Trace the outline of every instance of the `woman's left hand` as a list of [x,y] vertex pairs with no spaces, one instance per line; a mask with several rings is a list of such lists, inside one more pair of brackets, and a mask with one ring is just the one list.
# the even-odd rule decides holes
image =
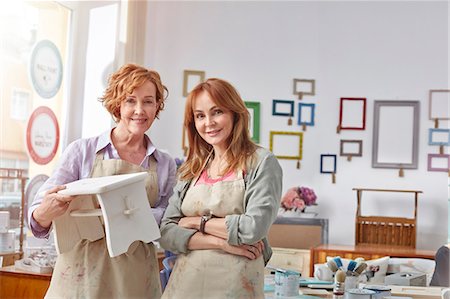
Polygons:
[[199,216],[192,216],[190,217],[184,217],[179,220],[178,225],[179,226],[185,228],[193,229],[197,229],[198,230],[200,225],[201,219],[201,217]]

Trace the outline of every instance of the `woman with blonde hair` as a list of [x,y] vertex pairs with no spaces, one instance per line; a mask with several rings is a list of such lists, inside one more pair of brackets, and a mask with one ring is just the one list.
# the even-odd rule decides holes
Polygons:
[[269,229],[276,217],[280,202],[282,183],[282,170],[275,156],[267,150],[258,146],[251,141],[248,130],[249,114],[241,97],[231,84],[221,79],[210,79],[196,86],[187,98],[184,126],[187,130],[189,145],[189,151],[186,161],[179,170],[179,180],[162,221],[160,244],[166,249],[178,254],[177,260],[162,298],[263,298],[264,266],[270,258],[272,252],[266,238]]
[[[35,236],[45,238],[49,236],[53,220],[66,212],[70,203],[75,197],[61,195],[57,192],[65,188],[64,184],[84,178],[124,174],[144,171],[148,173],[146,180],[147,199],[159,224],[175,184],[176,168],[174,160],[167,154],[158,150],[146,133],[163,108],[168,89],[162,84],[159,73],[134,64],[128,64],[123,66],[110,77],[109,84],[101,100],[118,125],[96,137],[78,140],[70,144],[64,152],[54,173],[42,186],[29,211],[29,217],[32,231]],[[148,244],[138,241],[131,244],[127,252],[111,259],[108,254],[105,238],[91,242],[85,239],[78,242],[73,249],[58,256],[46,298],[159,298],[161,294],[158,264],[153,243]],[[40,195],[42,191],[46,191],[44,196]]]

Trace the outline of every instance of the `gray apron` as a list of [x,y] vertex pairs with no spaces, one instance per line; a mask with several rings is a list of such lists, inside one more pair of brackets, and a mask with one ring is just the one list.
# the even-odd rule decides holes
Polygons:
[[[137,240],[131,244],[127,252],[119,256],[111,258],[108,253],[105,238],[92,242],[82,239],[71,251],[59,255],[54,269],[50,285],[45,298],[143,298],[152,299],[161,297],[161,292],[158,263],[153,243],[147,244]],[[99,152],[96,156],[90,177],[98,177],[147,171],[148,175],[145,182],[148,199],[152,208],[156,202],[158,197],[157,163],[153,156],[149,156],[149,169],[147,170],[140,166],[118,159],[103,160],[103,152]]]

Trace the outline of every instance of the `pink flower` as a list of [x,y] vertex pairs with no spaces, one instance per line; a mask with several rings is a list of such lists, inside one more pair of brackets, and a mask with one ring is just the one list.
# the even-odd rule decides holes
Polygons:
[[315,205],[317,197],[312,189],[305,187],[292,187],[285,193],[281,200],[281,207],[287,210],[292,210],[292,209],[304,211],[305,207],[311,205]]

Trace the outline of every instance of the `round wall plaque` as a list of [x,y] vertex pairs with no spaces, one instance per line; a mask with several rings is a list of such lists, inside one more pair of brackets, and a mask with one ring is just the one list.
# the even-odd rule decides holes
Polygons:
[[50,162],[56,154],[59,143],[59,126],[55,115],[51,109],[44,106],[40,106],[32,113],[28,122],[26,134],[27,148],[30,156],[36,164],[44,165]]
[[32,203],[39,189],[49,177],[47,175],[43,174],[39,174],[39,175],[34,176],[29,182],[26,187],[25,193],[24,212],[24,217],[25,221],[29,228],[28,219],[28,210]]
[[59,51],[55,44],[48,40],[41,40],[36,44],[31,53],[30,66],[30,77],[35,90],[42,98],[50,98],[56,95],[61,86],[63,71],[62,59]]

